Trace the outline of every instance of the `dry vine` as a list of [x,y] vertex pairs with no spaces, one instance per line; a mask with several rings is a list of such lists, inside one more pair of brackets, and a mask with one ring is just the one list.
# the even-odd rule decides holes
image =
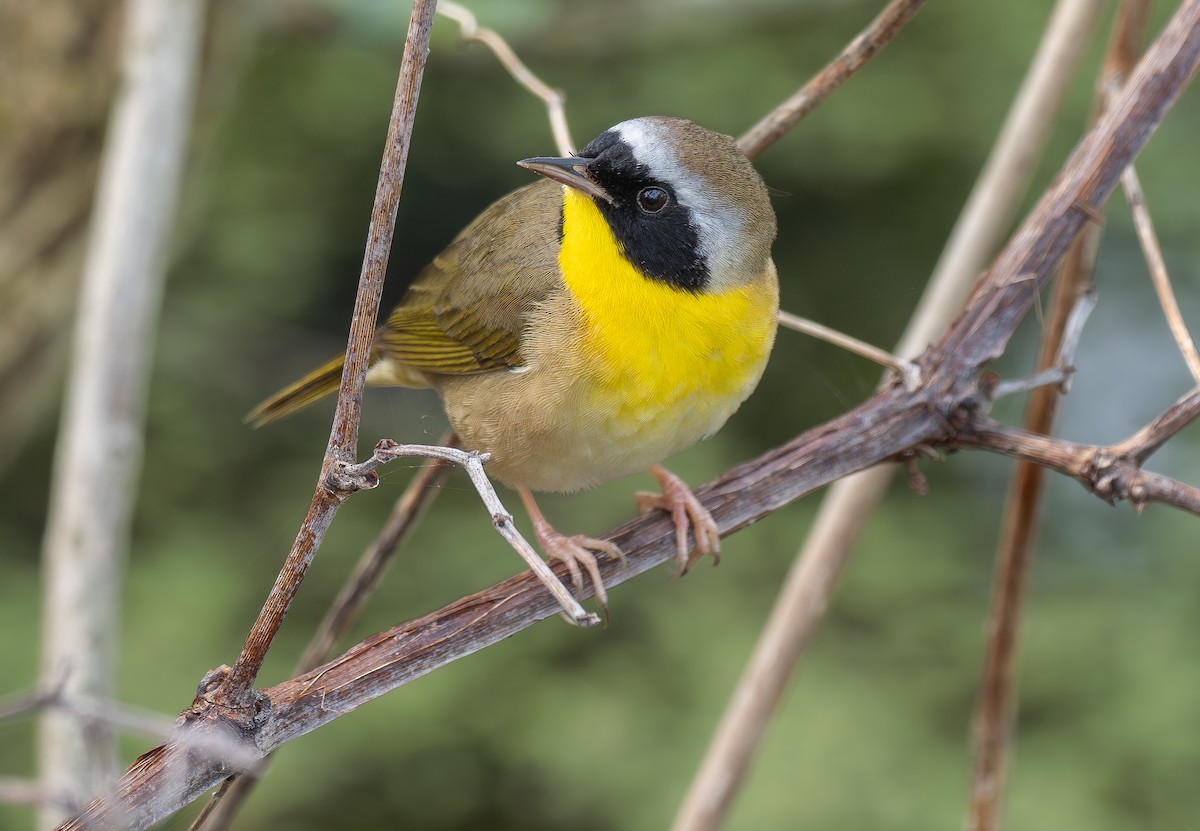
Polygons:
[[[743,782],[787,683],[817,629],[834,590],[865,523],[882,499],[893,470],[887,465],[836,482],[825,495],[811,529],[792,566],[672,826],[679,831],[718,828]],[[1045,33],[986,162],[959,217],[918,306],[896,350],[902,358],[911,358],[941,337],[962,308],[972,285],[1016,215],[1017,201],[1028,182],[1087,41],[1086,35],[1100,5],[1096,0],[1058,0]],[[919,485],[922,479],[910,473],[910,480]]]
[[[992,831],[1000,826],[1007,761],[1016,711],[1017,635],[1026,583],[1040,517],[1046,468],[1024,459],[1017,464],[1009,488],[999,541],[980,690],[973,726],[975,756],[966,826],[973,831]],[[1078,336],[1071,324],[1078,310],[1090,310],[1096,300],[1090,284],[1102,227],[1094,222],[1081,233],[1066,255],[1049,304],[1036,369],[1042,371],[1057,367],[1070,372]],[[1143,35],[1148,4],[1139,0],[1122,1],[1097,88],[1096,119],[1105,110],[1115,78],[1120,77],[1119,88],[1135,62]],[[1027,405],[1024,424],[1027,431],[1049,434],[1052,430],[1060,396],[1067,387],[1049,385],[1033,391]]]
[[[982,367],[998,355],[1070,243],[1106,198],[1200,63],[1200,0],[1184,0],[1109,112],[1071,156],[1056,181],[980,283],[966,311],[945,339],[921,356],[922,382],[914,391],[893,385],[844,415],[738,467],[696,491],[727,535],[823,485],[926,444],[984,449],[1030,459],[1066,472],[1106,499],[1129,499],[1139,506],[1154,500],[1200,512],[1196,489],[1140,470],[1147,454],[1200,412],[1200,395],[1190,394],[1138,435],[1113,448],[1088,447],[1005,427],[986,417],[988,397],[978,384]],[[213,734],[238,743],[256,758],[437,667],[498,641],[558,611],[558,605],[531,574],[522,574],[424,617],[366,639],[337,658],[301,676],[255,693],[250,688],[275,628],[257,625],[235,669],[212,672],[178,722],[179,736]],[[111,796],[99,798],[61,828],[99,828],[115,821],[140,829],[184,806],[233,771],[228,760],[195,753],[187,742],[174,740],[136,759]],[[627,552],[627,565],[605,564],[605,584],[617,585],[673,556],[670,522],[654,515],[627,524],[609,536]],[[325,471],[351,464],[362,380],[349,368],[365,359],[365,348],[348,359]],[[418,77],[432,4],[416,4],[400,87]],[[306,528],[323,531],[343,493],[326,488],[324,473]],[[274,594],[267,613],[276,629],[294,593],[294,586]],[[366,280],[359,297],[368,310],[378,308],[378,285]],[[375,212],[372,229],[394,218],[393,204]],[[297,583],[312,554],[289,565]],[[374,313],[354,331],[373,330]]]

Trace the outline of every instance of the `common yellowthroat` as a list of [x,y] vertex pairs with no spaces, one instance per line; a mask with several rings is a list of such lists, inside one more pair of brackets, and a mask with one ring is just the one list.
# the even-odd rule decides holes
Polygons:
[[[647,467],[664,488],[662,496],[639,495],[639,508],[668,510],[675,523],[678,568],[684,572],[697,557],[720,550],[717,525],[685,484],[657,462],[716,432],[754,389],[764,369],[775,335],[779,287],[770,251],[777,223],[762,179],[732,139],[679,118],[645,117],[624,121],[594,138],[577,156],[530,158],[517,163],[546,178],[510,193],[486,209],[421,273],[375,337],[367,383],[432,388],[440,394],[449,420],[465,447],[491,453],[487,472],[520,492],[545,553],[565,561],[577,583],[583,565],[603,596],[593,551],[620,557],[612,542],[556,533],[540,512],[530,491],[576,491]],[[339,356],[260,404],[246,419],[259,426],[303,408],[338,388],[344,356]],[[688,528],[696,539],[696,554],[688,559]]]

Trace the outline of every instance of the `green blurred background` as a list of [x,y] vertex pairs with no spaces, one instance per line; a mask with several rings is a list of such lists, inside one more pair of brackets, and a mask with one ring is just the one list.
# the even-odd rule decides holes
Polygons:
[[[244,428],[240,417],[263,396],[343,348],[408,11],[403,3],[299,0],[216,7],[151,384],[145,465],[128,566],[118,688],[120,701],[172,715],[188,704],[205,670],[234,659],[308,504],[328,432],[332,401],[262,432]],[[610,626],[585,633],[553,620],[397,691],[285,747],[242,816],[238,828],[649,829],[667,826],[815,510],[816,496],[783,510],[727,541],[722,564],[675,580],[666,567],[612,591]],[[968,725],[976,689],[993,556],[1009,462],[962,453],[926,467],[932,493],[921,499],[898,483],[869,527],[729,822],[729,829],[957,828],[963,817],[970,764]],[[1200,525],[1164,508],[1112,510],[1071,482],[1052,477],[1023,633],[1021,714],[1007,812],[1011,829],[1200,828]],[[780,218],[776,252],[784,307],[885,346],[897,340],[1036,45],[1050,5],[1042,0],[930,4],[893,46],[759,161]],[[879,9],[880,2],[479,0],[471,5],[552,85],[564,89],[576,142],[635,114],[674,114],[738,135],[821,66]],[[438,22],[420,103],[385,308],[426,261],[492,199],[529,180],[513,160],[554,151],[540,104],[513,84],[482,46],[460,44],[455,25]],[[1124,438],[1192,386],[1156,307],[1120,196],[1108,221],[1098,274],[1102,302],[1086,332],[1061,432],[1084,442]],[[673,469],[698,484],[864,399],[879,377],[875,366],[795,334],[782,331],[762,386],[719,436],[675,458]],[[7,437],[0,485],[0,695],[29,689],[37,676],[39,557],[58,400],[49,395],[29,428]],[[455,476],[354,630],[354,641],[517,572],[518,560],[494,534],[466,479]],[[1187,92],[1139,164],[1186,317],[1200,322],[1199,99]],[[316,623],[414,470],[402,462],[385,469],[381,486],[344,506],[271,653],[260,684],[285,679]],[[431,393],[374,390],[367,395],[363,440],[431,441],[445,426]],[[630,517],[642,476],[543,504],[560,529],[598,534]],[[1080,133],[1109,21],[1106,16],[1034,187],[1040,193]],[[0,724],[0,774],[30,775],[34,729],[29,721]],[[1173,440],[1150,467],[1196,482],[1196,433]],[[998,368],[1010,376],[1027,371],[1038,331],[1032,318]],[[0,805],[0,828],[30,828],[31,812]],[[123,740],[125,763],[153,742],[137,735]],[[1002,419],[1019,419],[1019,400],[996,408]],[[163,825],[186,829],[196,806]],[[49,369],[52,390],[61,388],[61,360]]]

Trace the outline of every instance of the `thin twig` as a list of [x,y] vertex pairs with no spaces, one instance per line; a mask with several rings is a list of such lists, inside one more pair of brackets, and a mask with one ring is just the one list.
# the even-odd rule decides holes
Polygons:
[[489,454],[449,447],[417,445],[403,445],[384,438],[378,443],[372,456],[366,462],[346,468],[344,474],[348,479],[372,475],[377,467],[399,458],[417,455],[440,459],[460,466],[467,474],[488,511],[495,529],[522,558],[574,623],[582,627],[591,627],[601,623],[598,616],[585,610],[516,528],[513,518],[504,506],[482,467]]
[[57,692],[48,693],[38,690],[14,695],[0,701],[0,722],[16,719],[39,710],[44,707],[50,695],[57,695]]
[[892,40],[924,5],[925,0],[892,0],[878,16],[844,48],[840,54],[801,88],[753,127],[738,140],[738,147],[752,160],[777,141]]
[[[1077,294],[1063,333],[1059,350],[1053,365],[1065,371],[1066,376],[1060,387],[1060,392],[1064,395],[1068,394],[1075,369],[1075,358],[1085,324],[1098,303],[1098,296],[1094,289],[1088,288]],[[1072,255],[1080,244],[1087,245],[1091,242],[1092,232],[1098,230],[1093,226],[1085,229],[1076,245],[1069,251],[1064,263],[1064,271],[1074,267],[1073,263],[1075,259]]]
[[122,731],[138,733],[160,740],[172,740],[214,759],[221,759],[236,767],[252,764],[258,756],[246,752],[242,745],[217,735],[195,734],[181,734],[175,721],[160,714],[111,701],[74,696],[66,692],[64,683],[60,682],[51,687],[14,696],[0,702],[0,722],[39,712],[59,712],[85,726],[106,728],[109,732]]
[[1110,447],[1080,444],[1002,424],[981,415],[973,420],[969,429],[957,436],[950,445],[956,448],[986,450],[1046,467],[1075,478],[1091,492],[1108,502],[1129,501],[1139,512],[1146,504],[1159,503],[1200,516],[1200,489],[1165,476],[1141,470],[1137,459],[1125,453],[1121,444]]
[[1152,422],[1137,433],[1119,444],[1113,446],[1113,453],[1128,458],[1140,466],[1169,439],[1193,421],[1200,413],[1200,386],[1185,395]]
[[[440,459],[429,459],[405,489],[384,526],[363,555],[311,639],[297,666],[297,674],[309,671],[328,659],[334,646],[345,634],[377,587],[394,555],[415,528],[454,466],[450,462]],[[273,756],[268,756],[251,770],[225,780],[190,826],[190,831],[224,831],[229,828],[240,809],[261,779]],[[449,431],[438,442],[439,446],[457,447],[457,437]]]
[[990,391],[990,399],[997,400],[1009,396],[1021,394],[1052,387],[1058,391],[1069,377],[1071,373],[1058,366],[1052,367],[1021,378],[999,381]]
[[[123,52],[123,84],[114,101],[96,197],[94,222],[83,272],[69,382],[55,460],[45,539],[42,665],[43,682],[66,671],[65,691],[74,697],[109,697],[119,630],[119,583],[125,561],[141,463],[148,377],[166,269],[165,262],[185,159],[199,49],[204,29],[204,0],[138,0],[127,4]],[[109,729],[88,729],[63,711],[46,712],[39,725],[38,762],[42,787],[49,793],[84,797],[109,785],[117,772],[115,738]],[[53,827],[65,814],[49,804],[40,815],[39,827]]]
[[442,0],[438,5],[438,13],[458,23],[463,39],[478,41],[490,49],[513,79],[541,100],[546,106],[552,132],[559,154],[563,156],[575,155],[575,146],[570,136],[565,114],[565,98],[563,94],[544,83],[526,66],[503,38],[493,30],[479,27],[474,13],[464,6],[452,0]]
[[[297,672],[306,672],[326,660],[337,641],[343,637],[381,580],[392,557],[412,532],[453,468],[453,463],[442,459],[430,459],[416,474],[396,503],[391,514],[375,539],[364,552],[358,564],[321,622],[297,665]],[[457,447],[457,437],[449,431],[437,444],[446,447]]]
[[[809,536],[787,578],[768,621],[674,822],[675,831],[718,828],[743,782],[771,716],[797,661],[814,633],[862,527],[887,488],[893,469],[883,466],[836,483],[824,499]],[[945,331],[961,308],[1004,228],[1010,223],[1080,59],[1099,1],[1060,0],[995,146],[977,182],[916,311],[894,354],[914,358]]]
[[[749,524],[815,488],[918,446],[955,441],[954,428],[965,436],[973,422],[967,402],[978,398],[977,378],[982,365],[1003,349],[1086,218],[1075,206],[1102,204],[1127,166],[1179,96],[1200,61],[1200,0],[1183,0],[1108,115],[1084,138],[1004,251],[956,325],[925,357],[932,372],[916,393],[891,386],[844,415],[735,468],[696,492],[726,535]],[[251,708],[236,709],[204,692],[182,716],[182,729],[233,731],[263,754],[437,667],[498,642],[559,611],[535,576],[526,572],[419,620],[373,636],[317,670],[260,692]],[[120,819],[136,831],[179,809],[228,774],[218,763],[198,764],[172,742],[143,754],[120,780],[114,796],[93,800],[79,816],[61,826],[61,831],[96,828]],[[666,516],[650,515],[631,522],[610,537],[626,551],[626,563],[601,563],[606,583],[618,584],[674,557],[673,528]]]
[[84,723],[143,733],[158,738],[170,738],[174,729],[173,721],[155,713],[136,709],[111,701],[74,696],[66,692],[65,676],[44,688],[10,697],[0,702],[0,722],[11,720],[39,711],[52,710],[68,713]]
[[920,384],[921,378],[920,368],[913,362],[898,357],[879,348],[826,326],[780,309],[778,313],[779,323],[785,327],[820,339],[866,358],[896,372],[901,376],[906,389],[913,390]]
[[1123,189],[1132,214],[1136,231],[1146,260],[1153,285],[1173,336],[1194,379],[1200,384],[1200,354],[1184,320],[1174,291],[1135,167],[1131,165],[1124,173],[1122,179]]
[[337,463],[352,464],[356,452],[362,398],[406,164],[421,81],[425,65],[436,0],[414,0],[381,167],[349,337],[349,341],[329,443],[311,505],[284,564],[232,670],[227,675],[220,694],[235,706],[248,706],[251,689],[272,642],[327,531],[340,504],[348,494],[332,490],[327,477]]

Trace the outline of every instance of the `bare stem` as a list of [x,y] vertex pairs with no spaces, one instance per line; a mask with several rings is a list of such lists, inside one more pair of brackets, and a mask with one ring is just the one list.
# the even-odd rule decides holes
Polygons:
[[1122,175],[1122,185],[1133,216],[1135,226],[1149,270],[1152,282],[1173,336],[1194,379],[1200,384],[1200,354],[1184,320],[1174,291],[1135,167],[1131,164]]
[[[1007,496],[998,548],[978,701],[973,720],[974,759],[966,824],[969,831],[996,831],[1000,826],[1009,753],[1017,707],[1016,675],[1018,630],[1029,568],[1037,532],[1044,489],[1045,467],[1024,459],[1016,466]],[[1102,225],[1096,222],[1087,225],[1068,251],[1050,302],[1036,369],[1070,369],[1083,325],[1096,300],[1091,284]],[[1110,44],[1096,96],[1095,118],[1104,112],[1107,100],[1107,79],[1117,60],[1129,60],[1120,70],[1127,73],[1136,55],[1128,41],[1129,28],[1119,23]],[[1025,428],[1031,432],[1048,433],[1052,430],[1060,393],[1066,393],[1066,387],[1041,389],[1031,395],[1024,418]],[[1128,7],[1128,3],[1121,16],[1125,24]]]
[[901,376],[907,389],[913,390],[920,384],[921,376],[920,369],[915,363],[895,356],[879,348],[826,326],[790,313],[780,309],[778,313],[779,323],[785,327],[820,339],[866,358],[894,371]]
[[1052,469],[1076,479],[1093,493],[1108,502],[1129,501],[1139,512],[1146,504],[1159,503],[1200,516],[1200,489],[1162,475],[1141,470],[1136,459],[1124,454],[1121,444],[1110,447],[1080,444],[1005,425],[985,417],[980,417],[972,421],[970,429],[953,439],[952,447],[986,450],[1029,462]]
[[[392,557],[414,530],[454,466],[444,459],[431,459],[421,469],[405,489],[380,533],[363,554],[358,564],[318,627],[297,666],[298,672],[306,672],[326,660],[337,641],[344,636],[381,580]],[[448,432],[437,444],[447,447],[456,447],[457,437]]]
[[916,14],[924,4],[925,0],[892,0],[870,25],[851,41],[836,58],[789,98],[761,120],[738,140],[738,145],[749,159],[754,159],[778,140],[892,40]]
[[[881,467],[835,483],[824,500],[813,527],[784,586],[676,818],[674,831],[697,831],[719,828],[748,772],[775,705],[829,603],[836,583],[864,524],[885,491],[893,470]],[[990,253],[1013,215],[1077,66],[1099,3],[1095,0],[1060,0],[987,164],[975,186],[918,307],[895,353],[904,359],[918,355],[945,331],[959,312]]]
[[452,0],[441,0],[438,7],[438,13],[458,23],[464,40],[478,41],[490,49],[511,77],[545,104],[552,132],[558,151],[563,156],[572,156],[575,151],[565,114],[565,97],[561,92],[550,87],[538,78],[524,63],[504,39],[492,29],[479,27],[474,13],[464,6]]
[[586,628],[601,623],[598,616],[585,610],[516,528],[512,516],[503,505],[482,467],[488,455],[474,451],[428,446],[400,445],[384,439],[377,445],[374,457],[382,463],[406,456],[423,455],[455,463],[464,469],[489,513],[495,529],[523,559],[537,578],[542,582],[569,617],[572,623]]
[[284,564],[234,666],[225,679],[221,693],[236,706],[246,706],[251,689],[275,635],[341,502],[348,494],[332,491],[326,479],[336,463],[352,464],[357,444],[362,396],[401,191],[421,81],[425,65],[436,0],[415,0],[411,17],[380,172],[333,425],[320,476],[309,510]]
[[1128,439],[1114,446],[1113,451],[1117,455],[1128,458],[1140,466],[1169,439],[1192,422],[1200,413],[1200,386],[1185,395],[1147,426]]
[[[75,697],[104,698],[110,696],[119,625],[119,593],[142,458],[145,402],[166,266],[166,258],[190,129],[195,71],[204,28],[203,0],[136,0],[126,4],[122,86],[115,98],[105,148],[75,327],[71,370],[56,454],[47,526],[43,547],[45,565],[41,678],[64,678],[63,690]],[[79,801],[110,784],[117,772],[115,738],[109,729],[79,722],[70,712],[47,711],[39,724],[38,761],[43,791]],[[54,801],[41,812],[40,827],[53,827],[64,815]]]

